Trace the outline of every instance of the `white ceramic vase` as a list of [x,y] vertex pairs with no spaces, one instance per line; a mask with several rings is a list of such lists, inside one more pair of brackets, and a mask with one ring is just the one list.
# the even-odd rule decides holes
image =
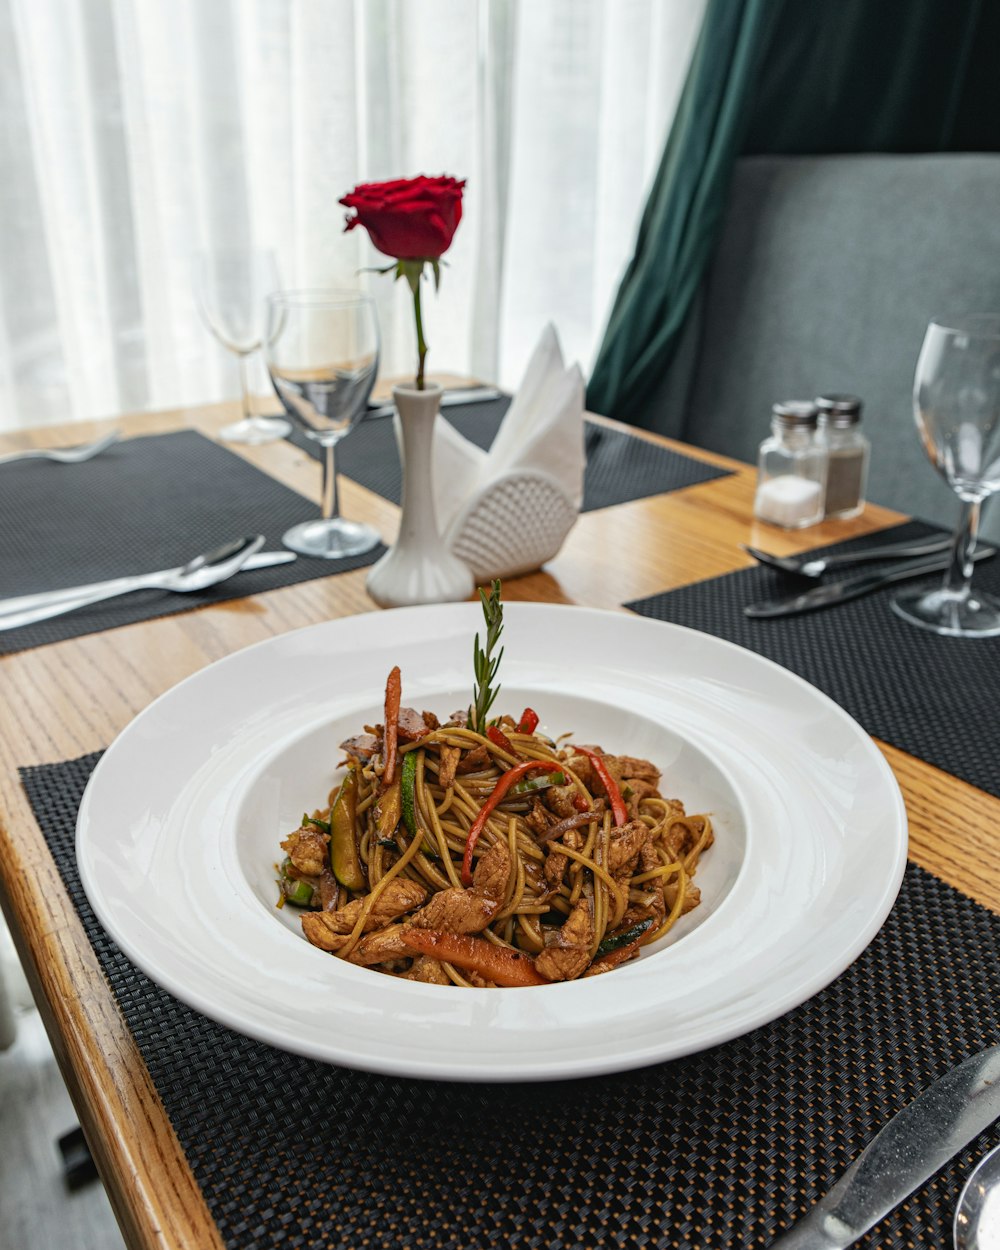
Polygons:
[[428,385],[422,390],[408,384],[392,389],[401,431],[400,453],[403,473],[400,527],[396,542],[370,570],[366,582],[368,593],[381,608],[465,600],[474,590],[474,578],[467,565],[450,552],[440,536],[436,520],[432,482],[432,443],[442,390],[439,385]]

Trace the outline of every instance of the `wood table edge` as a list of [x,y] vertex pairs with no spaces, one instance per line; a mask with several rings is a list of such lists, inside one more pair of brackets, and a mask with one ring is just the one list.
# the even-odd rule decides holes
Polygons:
[[[9,921],[13,915],[13,895],[23,874],[45,874],[46,892],[61,891],[65,900],[66,921],[52,928],[35,927],[29,938],[19,924],[9,924],[16,950],[68,1091],[126,1244],[139,1250],[225,1250],[225,1246],[131,1030],[121,1010],[26,798],[17,820],[30,822],[37,832],[33,847],[36,857],[31,864],[5,863],[0,878],[0,907]],[[118,1130],[117,1119],[138,1128],[130,1140]],[[77,982],[91,982],[86,1000],[80,997]],[[101,1019],[104,1032],[95,1036],[94,1017]],[[156,1178],[156,1183],[142,1184],[141,1177]],[[108,1051],[118,1056],[118,1063],[109,1062]]]

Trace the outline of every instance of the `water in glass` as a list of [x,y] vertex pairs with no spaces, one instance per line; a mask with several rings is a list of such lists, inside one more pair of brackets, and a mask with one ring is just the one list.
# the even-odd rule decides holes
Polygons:
[[303,554],[333,559],[365,553],[376,546],[380,537],[373,528],[340,517],[333,447],[364,417],[378,371],[379,335],[374,303],[360,293],[323,290],[279,291],[269,297],[265,354],[273,385],[290,419],[306,435],[324,447],[324,471],[320,518],[291,528],[282,538],[286,546]]

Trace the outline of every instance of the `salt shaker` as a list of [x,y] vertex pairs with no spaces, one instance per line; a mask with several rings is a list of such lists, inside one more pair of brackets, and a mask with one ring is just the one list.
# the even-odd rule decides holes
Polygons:
[[829,460],[826,491],[825,514],[827,518],[847,519],[860,514],[864,508],[866,482],[870,451],[869,441],[860,430],[862,403],[856,396],[837,394],[820,396],[816,401],[820,419],[820,429],[826,441]]
[[823,519],[828,460],[825,443],[818,437],[818,411],[814,402],[792,400],[774,404],[772,410],[772,435],[760,445],[754,513],[758,519],[786,528],[795,529],[815,524]]

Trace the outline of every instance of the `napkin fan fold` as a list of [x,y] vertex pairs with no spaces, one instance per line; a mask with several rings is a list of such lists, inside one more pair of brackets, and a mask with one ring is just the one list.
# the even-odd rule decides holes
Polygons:
[[485,452],[468,441],[446,421],[437,422],[433,456],[433,489],[439,530],[450,549],[469,566],[478,581],[530,572],[557,554],[576,519],[582,502],[585,459],[583,421],[585,386],[578,364],[566,369],[555,329],[550,323],[543,332],[489,452]]

